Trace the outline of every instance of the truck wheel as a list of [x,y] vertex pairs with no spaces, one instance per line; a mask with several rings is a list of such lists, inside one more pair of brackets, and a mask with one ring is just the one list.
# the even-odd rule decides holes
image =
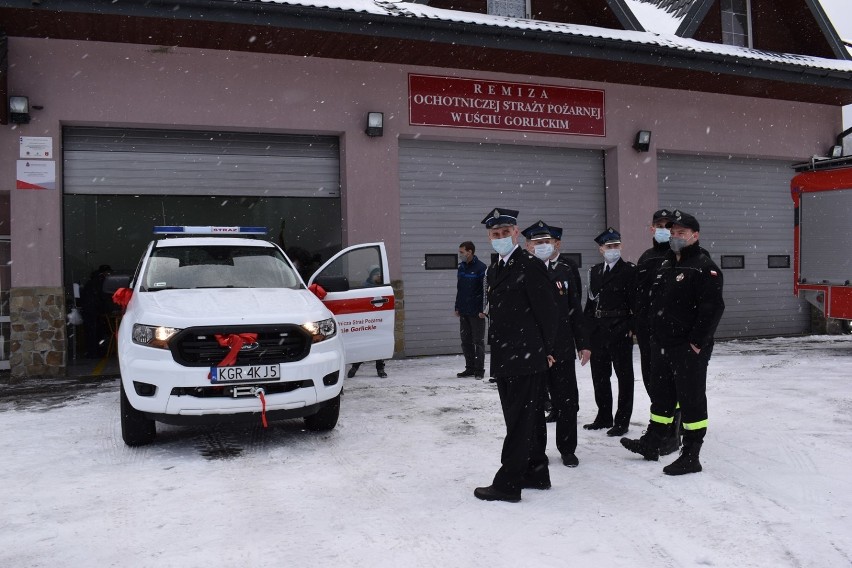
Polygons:
[[336,425],[338,421],[340,409],[340,395],[338,395],[315,414],[310,416],[305,417],[305,423],[308,430],[315,431],[325,431],[333,429]]
[[126,395],[122,381],[120,388],[120,405],[122,437],[126,445],[133,447],[146,445],[152,443],[156,436],[156,426],[155,421],[147,418],[143,413],[132,407]]

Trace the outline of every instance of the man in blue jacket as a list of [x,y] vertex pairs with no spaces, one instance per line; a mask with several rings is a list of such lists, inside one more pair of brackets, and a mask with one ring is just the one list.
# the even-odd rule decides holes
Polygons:
[[487,266],[475,256],[475,245],[468,240],[459,245],[459,257],[457,291],[455,302],[455,315],[459,318],[462,349],[465,359],[465,370],[456,375],[461,378],[468,377],[484,378],[484,352],[485,316],[483,312],[484,292],[483,284]]

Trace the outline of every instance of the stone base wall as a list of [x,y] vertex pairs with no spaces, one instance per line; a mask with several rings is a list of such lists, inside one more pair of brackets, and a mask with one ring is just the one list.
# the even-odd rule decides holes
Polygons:
[[11,379],[17,379],[36,376],[64,376],[67,348],[64,290],[60,287],[21,287],[10,290],[10,361]]

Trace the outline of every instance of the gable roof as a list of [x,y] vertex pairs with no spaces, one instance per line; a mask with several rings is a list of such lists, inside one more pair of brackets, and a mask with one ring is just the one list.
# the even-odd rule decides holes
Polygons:
[[[766,51],[793,53],[845,60],[852,60],[852,55],[832,24],[819,0],[750,0],[753,48]],[[713,43],[722,43],[720,0],[631,0],[635,2],[652,5],[680,20],[680,24],[675,32],[677,36]]]
[[839,105],[852,103],[852,62],[734,47],[669,35],[501,17],[439,9],[420,4],[382,0],[183,0],[179,5],[145,0],[66,0],[33,6],[30,0],[0,0],[0,23],[10,37],[50,38],[283,54],[551,77],[711,92]]

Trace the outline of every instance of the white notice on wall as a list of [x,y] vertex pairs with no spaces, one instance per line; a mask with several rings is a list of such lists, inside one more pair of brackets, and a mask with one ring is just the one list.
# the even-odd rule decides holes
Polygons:
[[20,158],[53,158],[52,145],[53,137],[34,137],[20,136]]
[[55,160],[17,160],[16,189],[56,189]]

